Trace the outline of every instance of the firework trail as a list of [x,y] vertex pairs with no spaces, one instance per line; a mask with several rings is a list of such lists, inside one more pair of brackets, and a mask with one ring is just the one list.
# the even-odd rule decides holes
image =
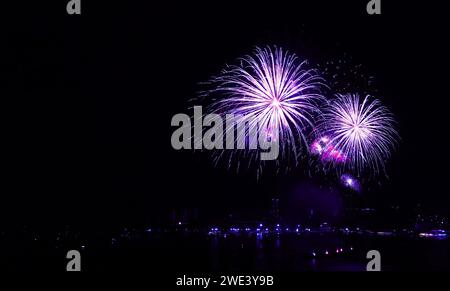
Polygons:
[[342,154],[345,158],[338,163],[351,170],[359,175],[368,170],[373,174],[377,174],[381,172],[385,172],[385,162],[390,156],[391,151],[394,147],[398,138],[398,134],[394,127],[395,122],[393,116],[385,106],[381,105],[380,101],[367,96],[362,100],[358,94],[350,94],[342,95],[338,94],[336,99],[330,101],[328,107],[324,110],[323,121],[320,127],[323,134],[329,138],[329,143]]
[[[298,158],[305,148],[307,152],[309,148],[304,146],[309,135],[309,130],[314,127],[314,117],[319,111],[319,104],[323,97],[320,92],[325,82],[314,69],[308,69],[306,61],[301,62],[296,55],[284,51],[280,48],[274,47],[258,48],[257,46],[252,54],[239,59],[239,65],[228,66],[219,76],[213,78],[210,82],[214,87],[205,94],[215,99],[207,111],[223,115],[231,113],[235,115],[243,115],[249,123],[249,128],[257,125],[266,129],[268,136],[278,136],[280,148],[280,160],[297,162]],[[229,164],[240,155],[250,155],[250,160],[254,154],[247,152],[235,153],[229,156]],[[222,157],[223,151],[217,157]]]

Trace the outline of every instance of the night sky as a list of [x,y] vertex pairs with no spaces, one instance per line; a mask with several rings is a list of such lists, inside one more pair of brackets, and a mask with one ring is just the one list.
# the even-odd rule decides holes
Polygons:
[[[82,16],[70,16],[65,13],[65,3],[34,7],[10,22],[11,29],[6,38],[7,51],[2,70],[9,72],[6,87],[9,92],[6,128],[6,189],[1,196],[1,223],[8,225],[34,225],[48,227],[69,224],[85,227],[158,224],[169,221],[171,209],[196,208],[204,221],[221,219],[231,212],[257,216],[269,209],[271,196],[278,195],[281,201],[291,201],[296,189],[305,183],[327,188],[333,182],[316,177],[311,178],[302,167],[281,176],[263,175],[258,181],[252,171],[238,173],[214,166],[208,153],[173,150],[170,143],[172,116],[177,113],[191,113],[189,100],[201,89],[199,83],[207,80],[238,57],[251,52],[254,46],[276,45],[284,47],[316,65],[332,60],[346,59],[357,65],[361,64],[364,74],[375,77],[374,85],[382,101],[396,116],[401,140],[389,164],[388,175],[368,184],[364,199],[368,205],[383,207],[393,205],[411,209],[420,204],[423,209],[432,213],[449,214],[447,134],[448,130],[448,29],[442,8],[424,2],[417,6],[391,6],[393,1],[382,1],[382,15],[368,16],[365,10],[366,1],[328,1],[297,1],[293,4],[277,1],[267,5],[257,1],[243,6],[242,2],[166,4],[162,6],[140,1],[101,2],[83,1]],[[301,202],[289,206],[302,208]]]

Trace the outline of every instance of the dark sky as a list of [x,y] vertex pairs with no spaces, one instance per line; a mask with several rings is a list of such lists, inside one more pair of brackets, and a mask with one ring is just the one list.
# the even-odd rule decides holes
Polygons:
[[[256,0],[244,6],[241,2],[171,3],[161,6],[140,1],[121,1],[117,3],[84,1],[81,16],[67,16],[63,4],[23,8],[22,19],[12,19],[6,45],[8,50],[3,69],[11,70],[7,80],[11,98],[7,127],[7,137],[11,145],[7,152],[7,190],[2,192],[0,206],[3,223],[48,225],[69,223],[85,225],[162,222],[168,218],[168,211],[173,208],[198,208],[203,217],[220,217],[229,212],[259,213],[270,206],[269,200],[276,192],[283,201],[298,183],[309,181],[302,168],[283,176],[264,176],[258,182],[252,173],[233,173],[213,166],[207,154],[174,151],[169,143],[172,132],[170,121],[174,114],[188,111],[189,101],[200,88],[198,84],[257,45],[276,45],[284,47],[316,64],[349,56],[355,64],[361,64],[367,74],[376,78],[376,87],[384,103],[396,115],[401,142],[390,164],[389,179],[380,179],[381,185],[371,182],[366,200],[377,205],[398,204],[409,209],[420,202],[427,210],[450,213],[447,183],[448,156],[446,152],[448,76],[448,27],[443,8],[423,2],[420,6],[392,6],[392,1],[382,1],[382,15],[370,16],[365,13],[365,1],[304,1],[262,3]],[[313,179],[311,183],[328,185],[329,181]]]

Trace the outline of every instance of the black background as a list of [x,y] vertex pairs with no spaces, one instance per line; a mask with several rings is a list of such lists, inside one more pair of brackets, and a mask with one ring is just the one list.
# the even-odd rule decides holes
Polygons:
[[285,47],[315,64],[339,58],[345,53],[377,79],[377,88],[384,103],[396,115],[401,142],[390,164],[389,179],[381,178],[383,184],[366,193],[367,200],[378,205],[400,205],[411,210],[419,203],[428,211],[445,214],[449,213],[447,136],[448,62],[448,29],[444,6],[426,1],[419,3],[382,1],[382,15],[366,15],[366,1],[275,1],[270,3],[254,2],[210,2],[152,4],[142,1],[82,1],[82,15],[66,15],[64,1],[58,4],[24,4],[8,24],[3,70],[7,72],[5,120],[5,189],[1,195],[1,224],[9,226],[33,225],[44,228],[69,224],[83,228],[114,227],[128,224],[141,225],[167,222],[171,208],[197,208],[205,221],[222,217],[232,210],[258,214],[270,206],[269,198],[276,193],[283,199],[288,188],[307,179],[301,169],[279,177],[264,177],[258,181],[251,173],[234,173],[213,165],[206,154],[173,150],[170,144],[172,115],[182,112],[188,113],[188,101],[199,90],[198,83],[217,73],[227,63],[252,50],[255,45],[277,45]]

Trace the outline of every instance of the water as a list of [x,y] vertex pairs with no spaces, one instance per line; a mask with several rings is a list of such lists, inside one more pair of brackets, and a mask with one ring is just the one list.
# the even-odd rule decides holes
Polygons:
[[286,234],[265,236],[242,234],[243,235],[211,236],[200,233],[151,233],[128,238],[117,239],[114,243],[110,239],[55,244],[44,241],[24,241],[11,243],[3,246],[0,255],[2,268],[17,270],[57,270],[64,271],[67,261],[65,257],[68,250],[73,249],[81,250],[83,271],[155,271],[173,274],[177,273],[196,272],[210,273],[217,272],[262,272],[266,273],[316,271],[365,271],[367,262],[366,255],[369,250],[378,250],[381,254],[381,268],[386,271],[450,271],[450,240],[436,240],[408,237],[351,236],[333,233]]
[[[353,236],[325,233],[312,233],[304,235],[289,234],[277,236],[240,235],[210,236],[186,234],[156,236],[140,241],[130,241],[102,255],[96,255],[93,251],[93,267],[100,269],[105,268],[122,269],[123,265],[141,270],[156,268],[169,272],[286,272],[319,271],[365,271],[367,262],[366,255],[369,250],[378,250],[381,254],[382,270],[391,271],[437,271],[450,270],[450,242],[446,240],[431,240],[415,238]],[[99,263],[103,258],[107,258],[108,264]]]

